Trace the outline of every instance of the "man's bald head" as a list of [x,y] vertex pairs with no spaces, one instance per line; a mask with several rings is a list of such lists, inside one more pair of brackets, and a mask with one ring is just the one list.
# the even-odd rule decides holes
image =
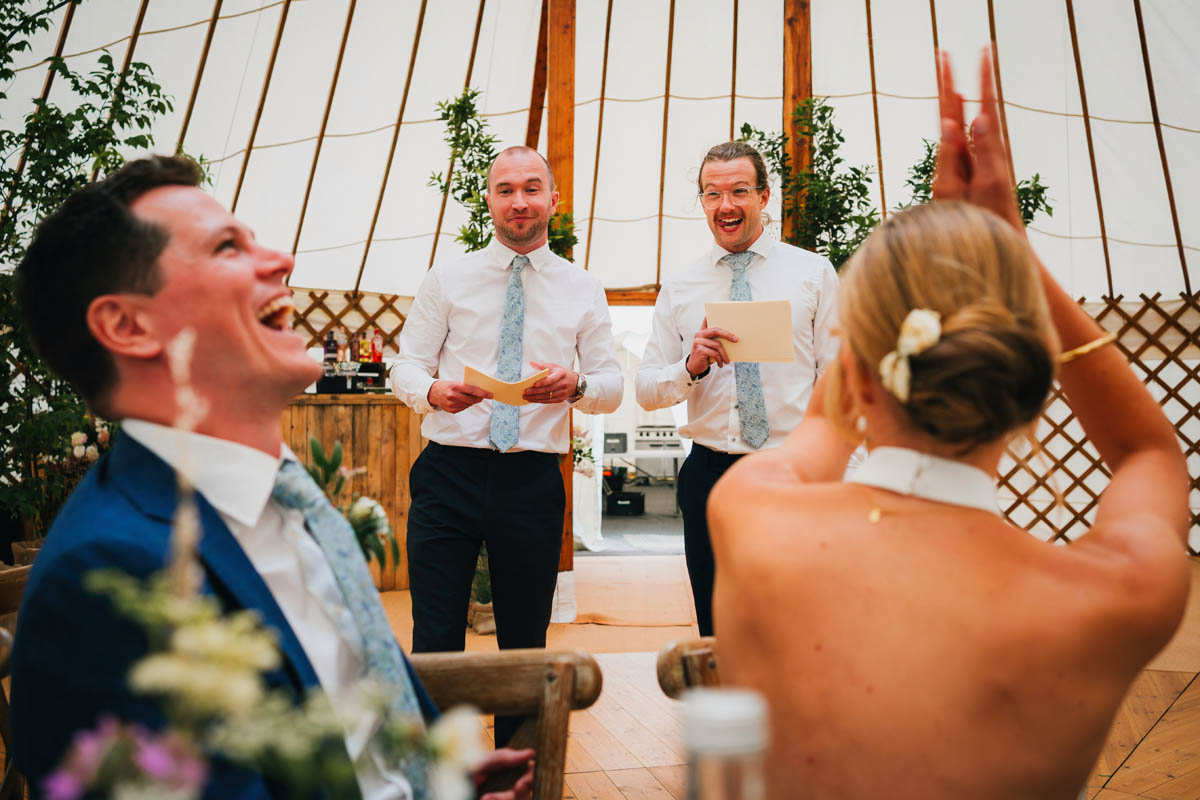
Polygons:
[[497,165],[500,161],[509,159],[530,160],[535,159],[541,162],[547,178],[549,191],[554,191],[556,187],[553,173],[547,160],[535,149],[520,145],[509,147],[501,151],[495,158],[489,168],[487,179],[487,187],[490,194],[493,188],[492,177]]

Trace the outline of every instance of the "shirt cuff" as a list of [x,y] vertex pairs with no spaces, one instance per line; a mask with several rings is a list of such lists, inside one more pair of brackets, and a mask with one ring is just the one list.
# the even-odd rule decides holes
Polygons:
[[401,364],[395,364],[389,374],[389,382],[394,394],[413,411],[419,414],[427,414],[436,410],[428,399],[429,389],[436,380],[430,376],[425,376],[425,380],[420,380],[418,386],[414,387],[403,386],[398,378],[397,371]]
[[694,378],[687,369],[687,355],[675,366],[675,374],[672,379],[673,383],[679,391],[686,392],[707,375],[711,367]]

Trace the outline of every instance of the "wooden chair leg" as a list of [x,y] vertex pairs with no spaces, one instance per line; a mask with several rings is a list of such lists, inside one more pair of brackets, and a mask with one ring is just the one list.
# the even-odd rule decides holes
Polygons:
[[536,750],[537,754],[533,800],[561,800],[563,792],[567,732],[571,710],[570,699],[573,695],[575,675],[574,665],[568,661],[549,664],[546,672],[542,708],[538,717]]

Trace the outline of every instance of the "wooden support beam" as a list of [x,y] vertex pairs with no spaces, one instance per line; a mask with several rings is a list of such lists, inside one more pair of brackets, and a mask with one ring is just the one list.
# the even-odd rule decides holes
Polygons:
[[1078,37],[1072,0],[1065,0],[1067,14],[1085,131],[1092,177],[1105,264],[1109,297],[1115,296],[1104,214],[1089,113],[1084,76],[1082,69]]
[[888,214],[884,182],[880,119],[878,105],[878,98],[873,40],[873,33],[871,4],[870,0],[865,1],[869,66],[877,158],[877,172],[880,195],[880,204],[881,218],[885,220]]
[[200,85],[210,51],[223,0],[215,0],[193,83],[175,149],[177,153],[183,151],[183,145],[188,131]]
[[[432,244],[428,269],[432,268],[435,262],[442,227],[455,165],[455,161],[452,156],[444,176],[447,189],[442,196]],[[464,84],[464,91],[469,88],[475,62],[483,17],[487,0],[479,0],[477,15]]]
[[730,107],[729,140],[733,141],[735,137],[735,118],[737,87],[738,28],[739,16],[739,0],[734,0],[732,9],[731,56],[731,80]]
[[610,40],[613,0],[608,0],[606,15],[604,46],[602,58],[601,86],[599,100],[597,131],[592,187],[589,204],[587,245],[585,249],[584,270],[588,270],[590,263],[590,253],[594,235],[595,208],[600,170],[600,161],[603,139],[603,125],[606,95],[607,70]]
[[661,286],[664,206],[665,200],[665,173],[667,153],[671,76],[673,56],[673,37],[676,5],[675,0],[671,0],[670,4],[666,48],[666,59],[663,101],[663,111],[659,198],[657,220],[657,247],[655,288]]
[[547,87],[547,56],[548,0],[542,0],[539,34],[533,76],[525,142],[528,147],[536,150],[539,142]]
[[350,32],[356,8],[357,0],[350,0],[339,49],[321,122],[306,185],[291,252],[295,256],[301,236],[308,206],[311,198],[311,193],[326,133],[332,106],[334,100]]
[[245,152],[243,161],[240,167],[234,193],[230,207],[231,214],[235,212],[239,201],[249,163],[252,156],[259,126],[273,75],[279,49],[286,23],[292,0],[285,0],[281,10],[279,19],[265,76]]
[[[59,33],[54,53],[54,58],[61,58],[66,40],[70,30],[77,4],[68,0],[64,17]],[[48,98],[56,74],[52,66],[47,69],[40,98],[44,104]],[[27,138],[24,143],[16,166],[15,173],[18,177],[22,174],[27,161],[29,141]],[[0,223],[6,221],[14,198],[10,195],[5,198],[3,213],[0,217]]]
[[994,0],[989,0],[987,5],[989,22],[990,43],[993,63],[993,76],[1001,125],[1012,185],[1016,186],[1015,170],[1012,157],[1012,147],[1008,129],[1002,79],[1000,70],[999,51],[997,41],[994,5]]
[[548,115],[547,158],[553,171],[560,196],[558,210],[567,214],[573,210],[573,183],[575,72],[575,0],[548,0],[547,78],[549,106]]
[[657,299],[658,292],[653,286],[645,289],[628,290],[622,289],[612,289],[606,290],[606,295],[609,305],[642,306],[653,306]]
[[[547,84],[548,106],[547,159],[553,172],[559,196],[558,212],[571,213],[573,209],[574,116],[575,102],[575,42],[576,0],[547,0]],[[573,519],[572,496],[573,457],[569,451],[561,463],[566,495],[566,505],[559,571],[573,570]]]
[[[131,65],[134,52],[139,39],[148,6],[150,0],[141,0],[124,58],[122,63],[113,95],[112,106],[108,114],[107,123],[112,126],[115,107],[120,105],[125,86],[125,76]],[[98,160],[91,174],[91,181],[95,181],[99,175],[100,165]]]
[[[809,0],[784,0],[783,87],[783,129],[788,133],[786,144],[789,161],[797,172],[806,171],[811,163],[811,146],[807,141],[802,147],[791,116],[799,104],[812,97],[811,17]],[[788,242],[795,234],[796,218],[784,216],[782,238]],[[797,209],[797,213],[802,213],[802,209]]]
[[1192,295],[1188,268],[1182,239],[1178,214],[1157,103],[1141,5],[1141,0],[1133,0],[1149,100],[1171,216],[1176,243],[1186,294]]
[[386,162],[366,241],[353,290],[354,294],[358,293],[377,225],[397,147],[398,139],[405,112],[415,66],[427,4],[427,0],[422,0],[413,37],[409,65]]

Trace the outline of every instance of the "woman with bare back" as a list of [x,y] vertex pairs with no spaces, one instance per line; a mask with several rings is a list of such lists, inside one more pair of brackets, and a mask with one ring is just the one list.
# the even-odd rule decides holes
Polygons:
[[[821,380],[808,413],[784,447],[745,458],[729,472],[711,495],[709,515],[717,564],[715,615],[723,681],[764,692],[771,709],[770,795],[775,798],[1064,799],[1077,797],[1100,751],[1114,713],[1135,676],[1170,638],[1180,621],[1189,588],[1184,545],[1188,521],[1186,468],[1172,426],[1100,327],[1060,288],[1029,248],[1016,206],[991,82],[992,62],[987,53],[981,68],[982,108],[968,139],[947,59],[942,58],[941,134],[933,204],[893,215],[877,229],[842,272],[839,310],[842,344],[839,360]],[[1052,547],[1004,520],[995,499],[995,471],[1007,444],[1035,421],[1055,380],[1112,474],[1090,532],[1068,547]],[[847,483],[841,480],[849,455],[860,441],[870,450],[867,462]]]

